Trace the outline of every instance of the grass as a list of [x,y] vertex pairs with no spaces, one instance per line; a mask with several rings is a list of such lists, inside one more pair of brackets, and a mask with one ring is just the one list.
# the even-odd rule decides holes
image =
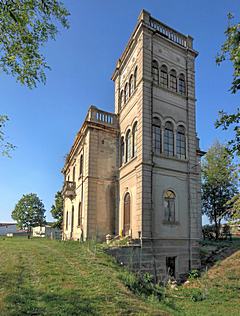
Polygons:
[[215,251],[216,255],[215,264],[198,279],[193,279],[187,284],[173,288],[167,287],[164,291],[164,300],[159,303],[154,297],[145,299],[130,292],[124,284],[124,279],[131,278],[131,274],[119,267],[114,260],[103,252],[100,246],[91,243],[80,244],[76,242],[63,242],[40,239],[12,238],[14,239],[0,239],[0,316],[44,315],[48,316],[95,315],[159,315],[190,316],[239,315],[240,287],[240,239],[229,242],[204,242],[202,246],[202,255],[209,256]]
[[240,289],[240,239],[235,239],[233,242],[225,241],[216,242],[216,241],[203,242],[202,251],[207,257],[208,251],[217,250],[215,264],[198,279],[192,280],[186,285],[179,286],[175,289],[168,289],[167,295],[173,299],[174,297],[175,307],[175,311],[172,312],[172,315],[194,316],[216,316],[232,316],[239,315]]
[[128,290],[121,281],[122,273],[127,273],[122,271],[111,258],[93,245],[81,244],[77,242],[63,242],[38,239],[12,238],[14,239],[0,239],[0,316],[47,315],[47,316],[78,315],[170,315],[166,312],[161,311],[160,307],[145,301]]

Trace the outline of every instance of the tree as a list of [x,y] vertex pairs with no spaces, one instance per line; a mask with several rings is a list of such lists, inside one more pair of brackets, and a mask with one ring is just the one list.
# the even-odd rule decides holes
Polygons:
[[15,146],[5,140],[5,135],[4,131],[5,125],[8,120],[8,117],[5,115],[0,115],[0,152],[3,156],[7,156],[10,157],[10,153],[15,147]]
[[37,195],[33,193],[29,193],[31,194],[22,195],[24,196],[19,200],[14,209],[12,213],[12,218],[17,221],[17,224],[19,228],[27,230],[28,234],[28,237],[30,237],[31,229],[36,226],[41,226],[46,223],[45,217],[44,213],[45,213],[44,205]]
[[[46,79],[45,70],[50,69],[43,54],[40,50],[49,39],[55,39],[58,32],[58,24],[62,25],[65,29],[69,27],[67,18],[69,13],[60,0],[0,0],[0,70],[15,77],[17,81],[31,88],[35,88],[38,82],[46,83]],[[9,143],[5,139],[3,130],[5,122],[8,120],[7,116],[0,115],[0,153],[9,156],[9,152],[15,147]]]
[[240,193],[236,194],[228,203],[229,207],[230,205],[231,210],[230,219],[234,221],[240,221]]
[[64,27],[69,27],[67,18],[69,13],[64,6],[59,0],[2,0],[0,3],[0,69],[6,73],[16,76],[17,81],[31,88],[36,87],[38,81],[45,83],[46,79],[45,70],[49,68],[44,56],[39,49],[50,39],[55,39],[58,31],[57,26],[57,22]]
[[53,225],[53,227],[58,227],[60,229],[62,228],[63,218],[63,198],[61,192],[58,191],[55,195],[55,201],[53,206],[52,204],[51,213],[53,217],[53,218],[57,220]]
[[[233,16],[230,12],[228,15],[228,27],[226,31],[225,30],[226,39],[224,43],[221,48],[221,52],[218,55],[216,59],[217,64],[219,65],[228,58],[232,62],[234,71],[232,84],[230,89],[233,94],[235,94],[239,91],[240,87],[240,23],[232,24]],[[240,129],[239,125],[240,121],[240,108],[237,108],[236,113],[229,114],[224,111],[219,111],[219,118],[215,124],[216,128],[221,127],[226,131],[230,126],[233,127],[234,133],[235,134],[234,138],[229,141],[228,145],[228,149],[230,153],[240,155]]]
[[220,230],[221,220],[225,218],[226,219],[230,216],[231,212],[231,208],[228,203],[233,197],[237,192],[237,176],[236,167],[233,163],[231,154],[227,151],[225,147],[218,142],[216,142],[209,150],[206,154],[204,159],[202,163],[202,201],[203,207],[202,212],[209,218],[210,222],[214,224],[215,228],[215,233],[216,239],[218,239]]

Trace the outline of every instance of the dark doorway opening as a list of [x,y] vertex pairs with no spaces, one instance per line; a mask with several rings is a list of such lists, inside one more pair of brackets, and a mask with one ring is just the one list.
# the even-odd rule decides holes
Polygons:
[[176,275],[175,274],[176,270],[175,272],[176,257],[166,257],[166,269],[167,273],[170,277],[174,277],[175,279]]
[[124,198],[124,221],[123,234],[124,236],[129,235],[130,225],[130,194],[128,193],[127,192]]

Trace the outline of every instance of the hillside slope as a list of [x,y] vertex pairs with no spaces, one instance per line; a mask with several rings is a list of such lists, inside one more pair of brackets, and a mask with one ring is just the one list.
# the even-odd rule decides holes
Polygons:
[[[210,266],[215,262],[213,266],[208,269],[199,279],[192,280],[188,283],[184,285],[168,291],[168,295],[174,299],[175,309],[171,313],[175,315],[188,316],[233,316],[240,315],[240,239],[237,239],[232,242],[210,242],[202,247],[204,253],[208,247],[208,253],[206,253],[206,257]],[[209,252],[212,247],[213,251]]]
[[83,245],[76,242],[63,242],[38,239],[28,240],[24,238],[15,238],[11,239],[0,239],[0,315],[5,316],[40,315],[54,316],[89,315],[168,315],[152,305],[142,300],[129,291],[127,289],[120,280],[121,269],[106,255],[100,251],[96,252],[94,246]]

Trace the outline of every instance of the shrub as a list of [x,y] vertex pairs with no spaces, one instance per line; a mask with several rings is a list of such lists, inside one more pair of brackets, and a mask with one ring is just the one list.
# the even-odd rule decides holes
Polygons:
[[211,240],[215,239],[215,229],[214,225],[204,225],[202,228],[203,239],[207,239]]
[[164,298],[165,294],[165,290],[164,287],[163,287],[158,284],[154,284],[153,281],[153,277],[152,275],[148,273],[136,275],[128,272],[126,272],[122,274],[121,278],[125,285],[134,293],[145,298],[147,298],[152,301],[154,300],[158,300],[159,301]]
[[200,277],[200,271],[195,269],[196,270],[191,270],[189,273],[188,277],[190,278],[188,279],[196,279]]
[[206,296],[204,292],[199,289],[195,289],[197,290],[194,290],[194,292],[191,296],[191,298],[193,302],[197,302],[202,301],[206,299]]

